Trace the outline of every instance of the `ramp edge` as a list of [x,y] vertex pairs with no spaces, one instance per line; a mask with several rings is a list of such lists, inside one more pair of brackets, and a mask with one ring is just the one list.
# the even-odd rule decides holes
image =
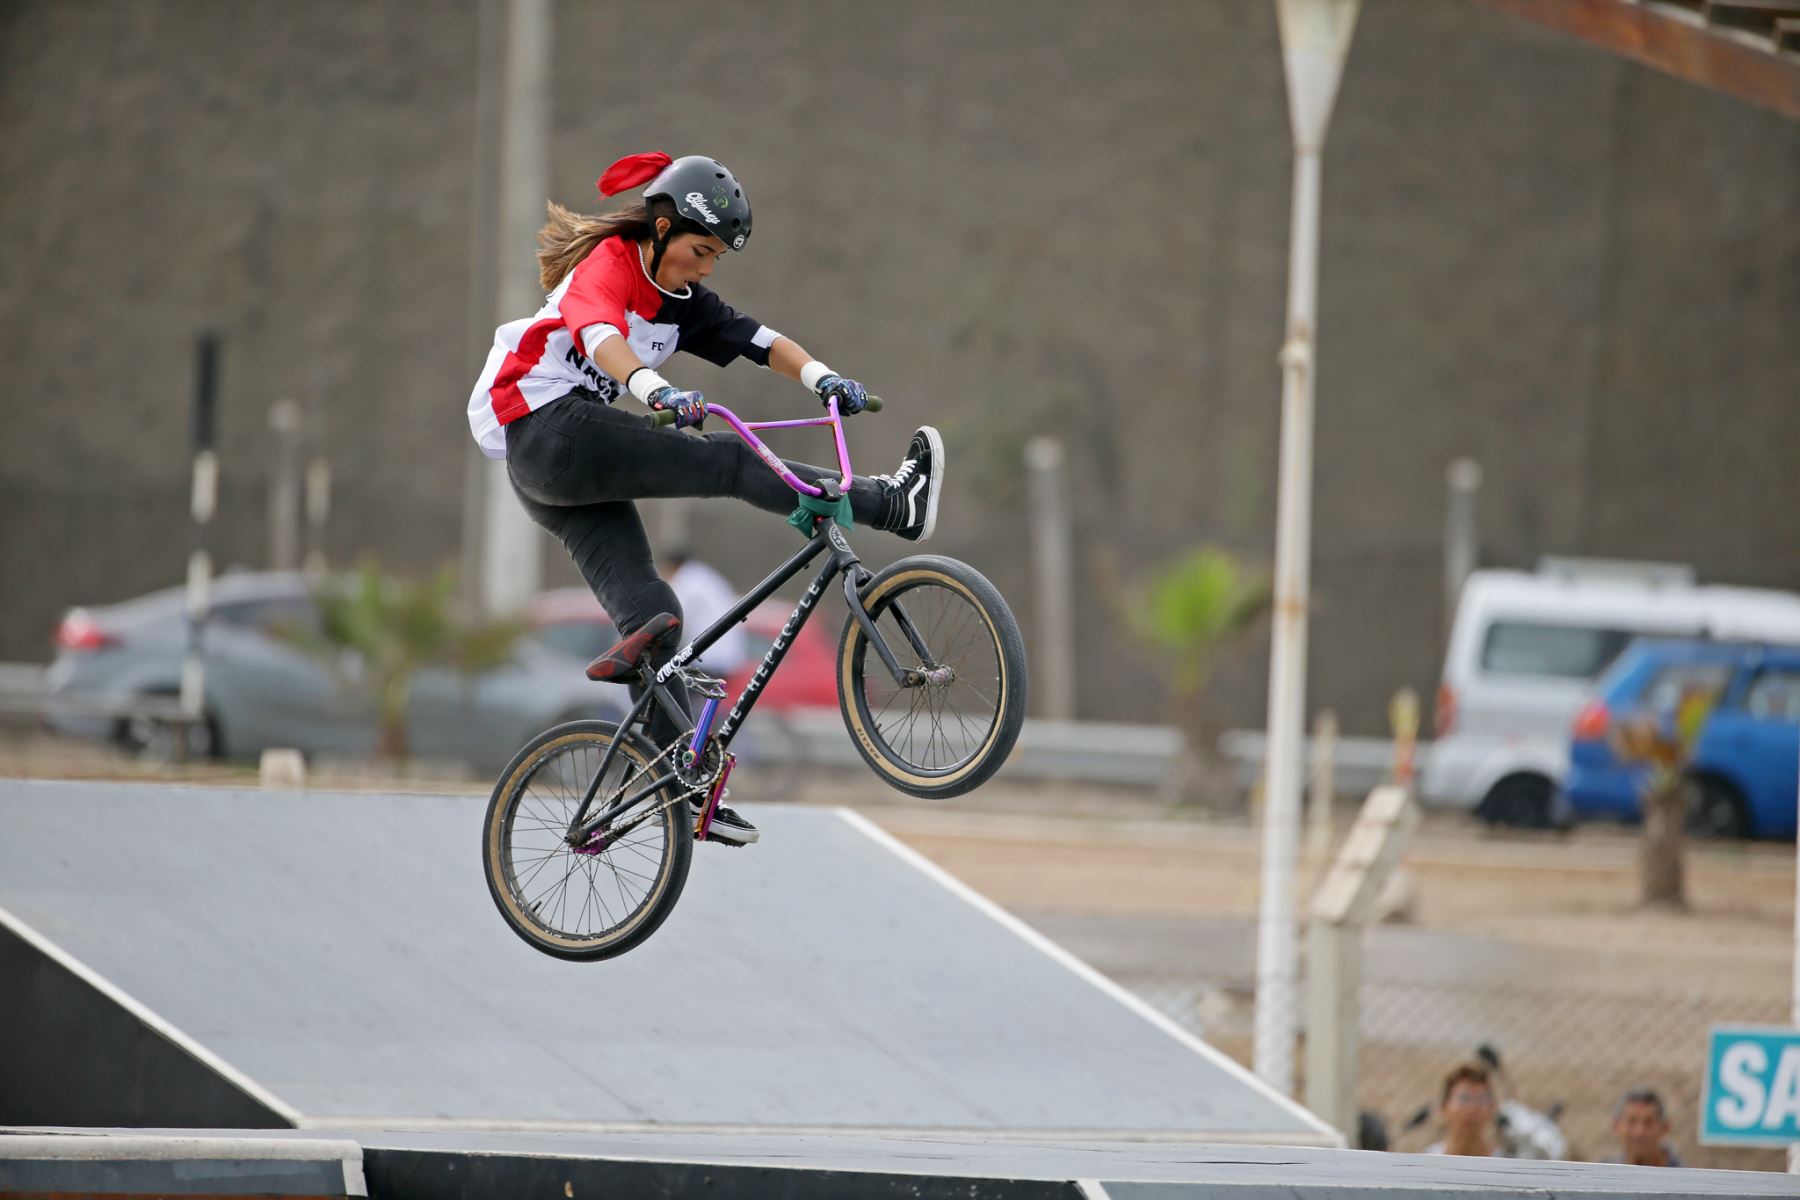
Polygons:
[[298,1111],[116,984],[74,956],[5,908],[0,906],[0,924],[29,946],[89,986],[177,1048],[297,1129],[303,1119]]
[[134,1157],[151,1157],[170,1160],[207,1157],[249,1158],[286,1161],[301,1161],[337,1158],[361,1164],[362,1146],[352,1139],[280,1138],[250,1136],[158,1135],[69,1128],[53,1132],[39,1131],[21,1132],[0,1128],[0,1157],[15,1158],[100,1159]]
[[372,1179],[378,1194],[413,1195],[543,1195],[684,1196],[708,1193],[732,1200],[778,1195],[793,1200],[836,1200],[845,1195],[906,1195],[918,1200],[1075,1200],[1080,1194],[1068,1179],[957,1174],[952,1167],[938,1172],[902,1172],[889,1169],[793,1162],[653,1158],[445,1150],[370,1146],[368,1152]]
[[[335,1176],[337,1186],[325,1194],[359,1199],[368,1197],[362,1146],[353,1140],[339,1139],[151,1134],[70,1128],[53,1132],[0,1130],[0,1169],[34,1163],[39,1182],[71,1189],[77,1186],[118,1188],[130,1181],[119,1170],[141,1174],[138,1184],[160,1190],[197,1182],[196,1169],[212,1163],[225,1177],[259,1188],[259,1194],[293,1194],[293,1189],[311,1189]],[[291,1179],[271,1179],[270,1164],[282,1164]],[[309,1167],[320,1174],[294,1175],[296,1167]],[[112,1172],[104,1177],[84,1178],[98,1168]],[[159,1171],[168,1178],[151,1178]]]
[[1110,1144],[1259,1146],[1288,1145],[1328,1149],[1342,1148],[1322,1141],[1295,1141],[1294,1131],[1196,1132],[1190,1129],[1136,1130],[1069,1128],[987,1128],[963,1126],[909,1126],[698,1124],[655,1122],[598,1122],[494,1118],[423,1118],[368,1116],[304,1117],[299,1129],[318,1134],[447,1133],[642,1135],[725,1135],[809,1137],[845,1136],[1032,1144],[1048,1141],[1075,1141]]

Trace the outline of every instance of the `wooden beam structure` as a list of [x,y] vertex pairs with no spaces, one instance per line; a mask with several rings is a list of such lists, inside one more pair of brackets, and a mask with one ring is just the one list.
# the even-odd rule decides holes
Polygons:
[[1478,0],[1488,6],[1580,38],[1613,53],[1800,120],[1800,0]]

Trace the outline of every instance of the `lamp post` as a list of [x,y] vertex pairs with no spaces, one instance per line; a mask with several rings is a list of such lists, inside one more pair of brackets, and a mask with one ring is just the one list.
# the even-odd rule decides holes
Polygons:
[[1024,453],[1029,483],[1033,575],[1038,609],[1038,638],[1042,650],[1039,685],[1033,690],[1040,705],[1038,715],[1051,720],[1072,721],[1076,717],[1075,652],[1071,519],[1068,499],[1066,454],[1063,442],[1052,436],[1039,434],[1026,443]]
[[1268,743],[1254,1041],[1255,1073],[1284,1096],[1294,1093],[1294,1026],[1296,1011],[1296,937],[1293,889],[1299,818],[1309,576],[1314,347],[1320,196],[1320,158],[1360,0],[1276,0],[1294,146],[1294,164],[1288,312],[1285,341],[1279,359],[1283,372],[1278,511],[1276,591],[1269,688]]
[[1444,617],[1443,630],[1446,638],[1451,628],[1463,585],[1479,562],[1479,540],[1476,516],[1476,503],[1482,480],[1482,469],[1473,458],[1461,457],[1449,464],[1446,474],[1448,492],[1445,541]]
[[192,439],[194,454],[190,508],[194,524],[193,547],[188,564],[187,585],[188,634],[180,681],[180,706],[183,718],[174,725],[172,751],[176,762],[185,761],[191,727],[202,721],[205,707],[204,644],[209,616],[212,567],[208,546],[208,530],[217,509],[219,465],[217,450],[217,385],[219,370],[220,342],[218,335],[207,331],[197,339],[196,396],[192,413]]
[[[500,95],[498,233],[493,248],[496,254],[497,308],[503,321],[531,316],[544,302],[537,280],[534,247],[548,189],[548,129],[552,7],[550,0],[507,0],[504,59],[501,65]],[[481,599],[484,611],[499,614],[519,610],[541,584],[544,538],[514,498],[503,461],[478,464],[485,485],[483,509]]]

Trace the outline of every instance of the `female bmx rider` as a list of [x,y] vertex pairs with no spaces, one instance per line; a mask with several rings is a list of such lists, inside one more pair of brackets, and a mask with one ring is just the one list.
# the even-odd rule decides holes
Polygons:
[[[596,217],[583,217],[553,203],[539,238],[540,282],[550,293],[537,314],[502,325],[468,404],[470,428],[486,456],[506,459],[513,489],[534,522],[559,538],[623,637],[660,613],[682,614],[672,589],[658,574],[635,498],[732,497],[785,515],[795,507],[795,493],[731,431],[696,437],[681,430],[700,427],[708,412],[703,394],[675,386],[656,372],[678,349],[723,366],[741,357],[799,382],[847,415],[862,411],[868,400],[864,387],[812,358],[799,344],[735,310],[702,285],[725,253],[742,249],[751,234],[751,207],[733,173],[711,158],[654,153],[628,156],[609,167],[597,183],[604,198],[646,183],[641,198]],[[915,432],[904,460],[891,476],[855,477],[848,492],[854,519],[918,542],[932,535],[943,477],[944,453],[938,431],[926,425]],[[723,805],[716,810],[708,836],[739,845],[757,841],[757,829]],[[642,416],[612,406],[626,391],[653,411],[674,413],[674,427],[651,427]],[[650,733],[660,748],[680,732],[658,713]],[[792,471],[810,484],[837,472],[789,462]],[[680,641],[666,639],[653,662],[667,663]]]

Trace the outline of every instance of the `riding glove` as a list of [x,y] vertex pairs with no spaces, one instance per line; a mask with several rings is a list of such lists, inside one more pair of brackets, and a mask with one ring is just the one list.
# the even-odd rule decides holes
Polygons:
[[856,381],[834,374],[829,374],[820,378],[815,386],[822,403],[828,403],[833,397],[837,398],[840,412],[844,415],[853,415],[864,411],[868,401],[868,395],[865,386]]
[[646,399],[647,406],[654,412],[673,411],[676,418],[674,424],[676,428],[701,427],[708,414],[705,400],[702,392],[677,389],[671,385],[662,387],[650,393]]

